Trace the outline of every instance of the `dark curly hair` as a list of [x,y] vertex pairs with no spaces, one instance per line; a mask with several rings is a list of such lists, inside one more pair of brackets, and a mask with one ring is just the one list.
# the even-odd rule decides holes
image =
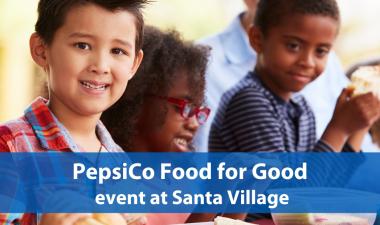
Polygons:
[[254,21],[254,25],[258,27],[263,33],[263,34],[267,34],[267,32],[270,28],[278,25],[287,19],[285,18],[294,14],[309,15],[318,15],[330,17],[340,23],[340,14],[338,6],[336,0],[261,0],[258,4],[256,13]]
[[[166,96],[171,88],[175,85],[174,83],[178,76],[183,75],[187,76],[190,93],[193,103],[200,105],[204,102],[205,80],[205,73],[207,65],[209,53],[209,48],[204,46],[198,45],[183,41],[179,33],[173,30],[167,32],[163,32],[156,28],[150,26],[146,26],[144,31],[143,46],[144,58],[136,74],[130,81],[121,99],[111,107],[103,113],[101,119],[111,134],[115,141],[126,151],[131,150],[131,146],[133,139],[136,134],[136,126],[145,101],[149,95],[157,95]],[[164,122],[167,109],[157,113],[156,123],[151,126],[161,126]]]

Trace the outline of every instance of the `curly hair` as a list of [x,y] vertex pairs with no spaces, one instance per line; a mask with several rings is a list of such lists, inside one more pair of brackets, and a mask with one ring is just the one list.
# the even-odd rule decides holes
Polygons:
[[338,6],[336,0],[263,0],[259,1],[254,21],[254,25],[258,27],[266,35],[269,29],[270,28],[278,25],[282,22],[286,20],[286,17],[296,14],[307,15],[317,15],[326,16],[336,20],[339,24],[340,20],[340,14]]
[[[146,26],[144,31],[143,46],[144,58],[136,74],[130,81],[121,99],[111,107],[103,113],[101,119],[110,132],[115,141],[126,151],[131,150],[131,146],[133,139],[136,134],[136,126],[145,101],[148,95],[157,95],[166,96],[171,88],[175,86],[174,82],[181,75],[186,75],[188,81],[190,94],[194,104],[202,104],[204,100],[205,82],[205,73],[208,61],[209,51],[209,47],[198,45],[183,41],[179,33],[173,30],[167,32],[163,32],[151,26]],[[152,126],[161,126],[164,122],[167,110],[157,112],[158,117]]]

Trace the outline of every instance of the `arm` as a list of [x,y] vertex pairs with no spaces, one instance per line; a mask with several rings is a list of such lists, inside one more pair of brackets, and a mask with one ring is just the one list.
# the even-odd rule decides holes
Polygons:
[[380,117],[380,101],[374,94],[370,93],[365,94],[353,97],[351,97],[352,91],[345,89],[339,97],[336,106],[333,117],[325,131],[322,137],[322,140],[329,144],[336,152],[340,152],[348,139],[349,145],[350,143],[355,150],[359,149],[364,136],[363,131],[367,129]]

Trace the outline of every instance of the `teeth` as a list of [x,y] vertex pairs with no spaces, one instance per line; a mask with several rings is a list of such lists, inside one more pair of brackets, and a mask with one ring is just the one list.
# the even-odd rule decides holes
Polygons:
[[107,85],[95,85],[88,82],[83,81],[79,82],[86,88],[90,89],[99,90],[105,90],[106,86]]
[[187,141],[184,139],[180,138],[176,138],[175,141],[178,145],[187,146]]

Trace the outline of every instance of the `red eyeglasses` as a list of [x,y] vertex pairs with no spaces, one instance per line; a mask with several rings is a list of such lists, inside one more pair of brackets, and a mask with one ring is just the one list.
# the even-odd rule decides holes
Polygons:
[[154,95],[154,96],[165,100],[170,103],[177,105],[179,107],[181,116],[186,119],[190,118],[195,115],[198,123],[201,125],[205,123],[206,122],[211,110],[207,107],[203,106],[198,107],[194,105],[188,101],[184,99],[180,99],[171,97],[167,97]]

